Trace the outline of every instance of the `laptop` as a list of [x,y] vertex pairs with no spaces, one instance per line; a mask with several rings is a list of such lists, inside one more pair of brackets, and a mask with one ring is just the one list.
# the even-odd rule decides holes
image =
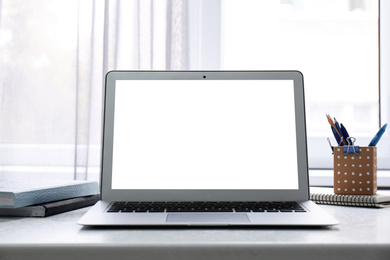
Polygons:
[[88,226],[306,226],[324,226],[335,225],[339,222],[309,200],[308,167],[307,157],[303,76],[299,71],[111,71],[106,76],[105,88],[102,159],[101,200],[88,211],[77,223]]

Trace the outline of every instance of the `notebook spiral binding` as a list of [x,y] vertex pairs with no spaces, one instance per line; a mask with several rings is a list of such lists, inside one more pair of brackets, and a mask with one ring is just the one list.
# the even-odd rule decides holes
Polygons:
[[349,195],[327,194],[312,194],[311,193],[310,198],[313,202],[320,204],[334,205],[349,206],[371,207],[378,207],[378,204],[376,202],[375,197],[367,195]]

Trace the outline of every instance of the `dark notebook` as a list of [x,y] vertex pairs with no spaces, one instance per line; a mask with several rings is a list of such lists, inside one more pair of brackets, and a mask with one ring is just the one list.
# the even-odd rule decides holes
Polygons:
[[54,215],[85,207],[93,205],[98,201],[100,196],[98,194],[94,195],[87,196],[74,198],[58,201],[40,204],[18,208],[0,208],[0,216],[7,216],[30,217],[45,217]]

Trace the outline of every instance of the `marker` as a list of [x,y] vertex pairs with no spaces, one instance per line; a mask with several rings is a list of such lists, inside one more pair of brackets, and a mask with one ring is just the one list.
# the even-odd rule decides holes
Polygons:
[[377,133],[373,138],[369,144],[368,146],[376,146],[386,129],[387,127],[387,123],[385,124],[381,127]]

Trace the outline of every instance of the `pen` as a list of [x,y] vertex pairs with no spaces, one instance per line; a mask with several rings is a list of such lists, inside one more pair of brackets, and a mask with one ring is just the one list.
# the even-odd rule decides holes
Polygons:
[[339,124],[336,119],[335,117],[334,120],[334,121],[337,131],[342,135],[341,129]]
[[337,144],[337,145],[342,146],[344,145],[341,143],[341,139],[337,132],[337,130],[332,126],[331,125],[331,129],[336,140]]
[[332,154],[334,154],[334,149],[329,138],[329,136],[327,139],[332,151]]
[[346,129],[342,123],[341,124],[341,133],[344,139],[344,140],[348,141],[349,135]]
[[373,138],[369,144],[368,146],[376,146],[386,129],[387,127],[387,123],[385,124],[381,127],[377,133]]
[[341,137],[344,142],[344,143],[348,144],[347,139],[348,136],[347,136],[343,133],[342,128],[341,128],[339,123],[337,121],[335,117],[334,118],[334,122],[338,132],[341,134]]

